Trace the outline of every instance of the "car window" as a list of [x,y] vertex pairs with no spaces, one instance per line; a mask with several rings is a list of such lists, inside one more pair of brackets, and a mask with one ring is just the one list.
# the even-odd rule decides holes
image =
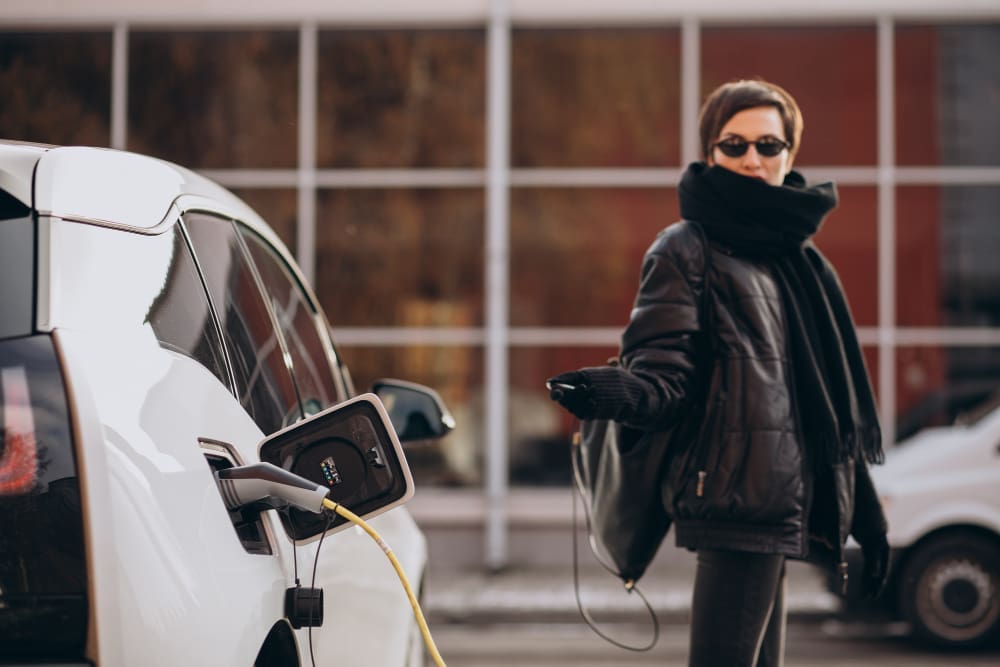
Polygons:
[[280,339],[265,301],[257,285],[254,273],[231,221],[200,213],[187,213],[184,220],[198,263],[202,270],[209,293],[221,323],[235,378],[237,398],[266,435],[302,418],[302,413]]
[[178,225],[172,229],[172,251],[162,290],[153,301],[144,320],[150,325],[162,347],[184,354],[196,360],[210,371],[227,387],[231,387],[226,367],[220,333],[213,318],[209,302],[189,248]]
[[328,353],[328,342],[324,340],[321,321],[293,273],[276,251],[260,236],[245,226],[238,225],[257,269],[264,289],[268,296],[291,358],[293,374],[305,414],[311,415],[340,401]]

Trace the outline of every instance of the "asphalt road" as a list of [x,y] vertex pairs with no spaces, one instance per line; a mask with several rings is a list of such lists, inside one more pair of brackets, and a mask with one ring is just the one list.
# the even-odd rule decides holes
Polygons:
[[[687,645],[686,629],[682,624],[663,627],[658,644],[648,653],[634,653],[611,646],[596,636],[583,624],[505,624],[492,625],[442,624],[432,628],[439,649],[449,667],[649,667],[686,667]],[[851,626],[830,621],[814,624],[790,625],[786,653],[786,667],[871,666],[876,667],[997,667],[1000,663],[1000,649],[977,653],[936,653],[918,648],[902,637],[900,628],[890,626],[878,628],[862,625]],[[638,645],[647,641],[649,628],[624,625],[608,627],[608,633]]]

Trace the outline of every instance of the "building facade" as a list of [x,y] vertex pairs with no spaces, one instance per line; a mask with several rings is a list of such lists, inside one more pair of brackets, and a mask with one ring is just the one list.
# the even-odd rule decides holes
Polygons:
[[274,226],[312,279],[358,387],[391,375],[437,387],[455,413],[460,428],[441,444],[409,450],[418,486],[413,512],[427,523],[465,522],[483,531],[483,562],[496,568],[510,560],[509,531],[517,522],[568,516],[568,435],[574,424],[547,400],[544,378],[581,365],[598,365],[614,354],[636,290],[641,256],[657,232],[678,218],[676,180],[698,153],[697,112],[705,93],[730,79],[762,77],[786,86],[801,103],[807,125],[796,165],[810,181],[836,180],[842,201],[816,239],[838,269],[852,306],[889,441],[929,424],[950,422],[1000,386],[1000,4],[990,1],[851,0],[822,10],[787,0],[744,2],[562,1],[379,0],[358,4],[300,0],[277,3],[96,0],[74,3],[9,0],[0,9],[0,137],[30,141],[107,146],[152,154],[199,170],[239,194]]

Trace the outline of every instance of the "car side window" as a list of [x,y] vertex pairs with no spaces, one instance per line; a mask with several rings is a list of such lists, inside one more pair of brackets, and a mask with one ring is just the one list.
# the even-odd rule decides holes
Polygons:
[[162,290],[152,302],[144,320],[149,324],[162,347],[191,357],[213,373],[228,388],[232,388],[226,367],[222,341],[197,269],[187,243],[179,226],[174,226],[171,235],[172,250]]
[[232,221],[201,213],[186,213],[184,222],[214,306],[220,320],[236,383],[236,394],[241,403],[265,434],[272,433],[300,419],[302,413],[280,338],[256,281],[255,276]]
[[324,325],[291,269],[267,241],[245,226],[237,224],[257,269],[263,288],[271,302],[274,313],[291,358],[293,374],[305,414],[310,415],[343,400],[338,391],[333,369],[328,353],[329,343],[320,327]]

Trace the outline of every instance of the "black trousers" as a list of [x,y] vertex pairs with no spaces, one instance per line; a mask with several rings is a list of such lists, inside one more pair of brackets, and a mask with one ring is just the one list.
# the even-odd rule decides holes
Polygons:
[[783,663],[786,619],[785,598],[785,556],[733,551],[715,551],[699,550],[692,605],[689,667],[781,667]]

